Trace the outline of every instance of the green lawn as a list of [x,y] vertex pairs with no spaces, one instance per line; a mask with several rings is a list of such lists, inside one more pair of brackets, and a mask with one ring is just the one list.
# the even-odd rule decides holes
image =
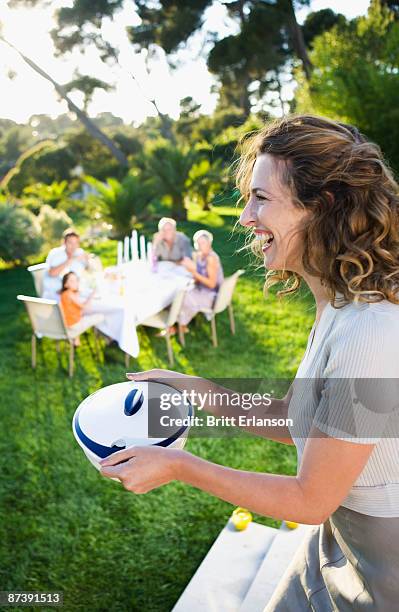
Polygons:
[[[30,328],[24,308],[14,299],[17,293],[34,294],[30,274],[21,268],[0,271],[1,348],[0,521],[0,590],[64,590],[65,610],[165,611],[170,610],[233,510],[232,506],[180,483],[174,483],[143,496],[135,496],[123,490],[117,483],[102,479],[88,462],[74,440],[71,429],[71,418],[80,400],[100,387],[124,380],[124,355],[116,347],[107,348],[100,363],[94,357],[92,336],[78,351],[75,376],[71,381],[67,376],[67,351],[58,356],[53,343],[44,339],[40,344],[36,372],[30,368]],[[219,349],[212,349],[207,323],[199,321],[189,336],[184,351],[175,340],[176,369],[207,377],[292,377],[301,358],[313,317],[312,299],[306,294],[281,302],[273,296],[265,300],[262,295],[262,272],[253,270],[241,278],[235,297],[237,336],[230,336],[226,312],[218,317]],[[296,462],[293,448],[249,436],[223,439],[191,439],[185,448],[210,460],[249,470],[294,473]],[[249,264],[245,256],[234,254],[242,238],[231,233],[233,220],[230,209],[221,209],[221,214],[197,215],[184,227],[189,235],[204,224],[210,225],[215,235],[215,250],[220,253],[227,273]],[[131,360],[131,371],[167,366],[165,341],[155,338],[152,331],[140,330],[141,353],[137,361]],[[105,263],[114,263],[115,243],[108,242],[97,248]],[[267,518],[255,517],[262,522],[273,525]]]

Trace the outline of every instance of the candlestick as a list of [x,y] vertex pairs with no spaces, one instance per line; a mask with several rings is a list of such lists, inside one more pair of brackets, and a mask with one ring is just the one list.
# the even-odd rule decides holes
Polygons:
[[124,242],[124,261],[127,262],[129,261],[129,237],[125,237]]
[[132,232],[131,243],[131,248],[132,260],[136,262],[139,258],[138,249],[138,235],[137,230],[133,230]]
[[122,264],[123,260],[123,243],[120,241],[118,241],[117,246],[117,265],[118,267]]
[[140,260],[145,261],[146,255],[146,242],[145,237],[146,236],[142,235],[140,237]]

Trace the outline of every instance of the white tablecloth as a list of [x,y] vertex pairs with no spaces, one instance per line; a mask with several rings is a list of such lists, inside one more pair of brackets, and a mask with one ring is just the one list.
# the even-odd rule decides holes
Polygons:
[[112,278],[112,270],[108,268],[108,273],[98,284],[97,295],[92,301],[88,309],[88,313],[104,313],[104,321],[97,327],[100,331],[117,341],[121,349],[133,357],[137,357],[139,353],[139,345],[136,327],[148,317],[154,315],[171,304],[178,291],[193,282],[192,275],[181,266],[170,262],[158,262],[156,271],[151,271],[149,265],[141,262],[135,263],[131,262],[122,265],[118,270],[119,278]]

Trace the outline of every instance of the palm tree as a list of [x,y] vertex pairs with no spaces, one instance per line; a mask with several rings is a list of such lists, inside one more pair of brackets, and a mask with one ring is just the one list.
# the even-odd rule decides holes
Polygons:
[[185,207],[185,197],[188,190],[187,183],[189,178],[189,174],[197,155],[193,150],[186,150],[171,144],[164,143],[155,147],[150,154],[146,162],[146,169],[147,173],[154,178],[157,184],[159,191],[158,195],[170,197],[172,202],[172,216],[177,220],[187,220],[187,210]]
[[151,215],[151,210],[149,206],[156,194],[154,182],[148,179],[144,179],[139,173],[130,172],[121,182],[114,178],[108,178],[106,184],[93,177],[85,175],[84,180],[95,189],[96,193],[89,196],[100,208],[106,220],[112,223],[115,235],[119,237],[125,235],[131,231],[137,221],[142,221]]

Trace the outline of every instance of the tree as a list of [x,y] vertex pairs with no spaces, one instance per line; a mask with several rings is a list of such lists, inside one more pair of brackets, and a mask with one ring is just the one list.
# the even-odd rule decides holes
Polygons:
[[[206,9],[216,2],[224,5],[238,32],[221,39],[216,33],[206,32],[204,48],[208,49],[208,68],[218,76],[221,95],[228,99],[228,104],[241,107],[248,117],[252,104],[267,90],[269,83],[273,89],[282,90],[275,76],[297,57],[301,61],[306,78],[310,78],[311,66],[301,28],[296,19],[295,10],[296,6],[308,5],[310,0],[239,0],[225,2],[218,0],[161,0],[157,3],[146,0],[136,0],[137,13],[141,20],[141,25],[128,28],[128,33],[134,47],[139,50],[148,49],[150,58],[155,47],[162,47],[173,65],[175,58],[174,54],[194,34],[202,29]],[[53,39],[59,54],[67,54],[75,48],[83,49],[88,45],[96,45],[102,61],[118,63],[119,52],[103,36],[101,28],[104,19],[111,17],[121,9],[124,0],[73,0],[72,6],[60,8],[57,12],[57,27],[53,32]],[[160,119],[163,136],[173,141],[169,118],[160,112],[155,99],[150,99]],[[39,0],[26,0],[32,5]],[[137,83],[136,75],[131,75]]]
[[[121,67],[119,61],[119,50],[105,40],[101,28],[104,18],[111,17],[123,6],[123,0],[74,0],[72,7],[62,7],[56,11],[57,27],[51,32],[58,55],[64,55],[77,48],[82,51],[89,45],[95,45],[99,51],[101,60]],[[149,98],[145,95],[135,74],[129,70],[129,75],[135,82],[142,94],[153,107],[160,121],[162,134],[164,138],[174,141],[171,125],[170,118],[160,111],[155,97]],[[38,0],[32,0],[33,4]]]
[[67,93],[74,91],[82,92],[84,97],[83,108],[84,112],[87,113],[87,109],[90,102],[96,89],[101,89],[104,91],[110,91],[115,88],[111,85],[99,79],[92,77],[89,75],[82,75],[77,72],[76,71],[74,79],[63,85],[63,90]]
[[122,166],[127,166],[128,164],[126,156],[120,150],[111,139],[102,132],[91,120],[86,113],[79,108],[69,97],[61,85],[54,80],[51,76],[40,67],[32,60],[26,56],[2,36],[0,34],[0,41],[6,44],[17,52],[27,65],[28,65],[37,73],[48,81],[51,82],[60,97],[65,100],[70,111],[73,112],[85,127],[89,133],[107,147]]
[[42,237],[47,247],[54,246],[59,244],[60,238],[65,230],[73,225],[72,219],[62,210],[57,210],[45,203],[40,209],[37,219],[41,227]]
[[13,122],[8,123],[11,127],[6,128],[7,124],[3,123],[4,127],[0,127],[0,177],[13,167],[23,151],[32,146],[34,141],[31,131],[28,126],[21,126]]
[[26,261],[27,257],[38,253],[43,243],[40,225],[35,215],[17,204],[12,203],[5,201],[0,202],[0,258],[7,262]]
[[119,237],[123,236],[130,232],[138,221],[148,218],[151,214],[150,204],[153,200],[156,194],[154,181],[150,179],[145,179],[139,172],[132,170],[122,181],[112,178],[108,178],[105,184],[91,176],[85,176],[85,181],[95,189],[97,193],[93,195],[88,196],[92,203],[97,204],[106,220],[112,223],[115,235]]
[[[238,32],[221,39],[216,34],[212,38],[208,61],[208,68],[220,78],[221,90],[229,103],[241,107],[248,116],[251,105],[251,87],[254,83],[260,88],[267,83],[268,74],[272,71],[277,72],[284,68],[293,51],[301,61],[306,77],[310,77],[311,65],[304,42],[301,29],[296,19],[293,0],[262,1],[258,0],[239,0],[224,3],[231,19],[235,21]],[[182,44],[186,43],[191,35],[202,27],[204,11],[212,4],[211,0],[198,0],[188,3],[183,0],[162,0],[156,5],[148,5],[147,0],[140,0],[136,2],[142,23],[138,26],[129,29],[131,40],[141,48],[148,48],[152,45],[160,45],[169,56],[175,53]],[[310,0],[298,0],[298,5],[308,4]]]
[[24,188],[22,195],[24,203],[32,212],[38,213],[43,204],[52,208],[56,208],[63,201],[67,199],[69,190],[67,181],[64,181],[58,182],[54,182],[48,185],[39,182]]
[[399,19],[399,1],[397,0],[381,0],[381,4],[384,6],[388,8],[393,12],[395,19]]
[[218,160],[212,164],[208,159],[203,159],[193,165],[189,172],[188,180],[187,184],[192,194],[199,202],[202,206],[203,210],[210,210],[212,204],[218,193],[220,193],[223,187],[224,179],[221,160]]
[[196,154],[194,150],[181,148],[167,143],[163,144],[159,143],[149,153],[145,161],[145,167],[148,176],[153,177],[156,181],[159,195],[164,196],[169,196],[172,204],[172,216],[177,220],[183,220],[187,219],[187,211],[185,207],[185,197],[187,193],[187,182],[191,168],[196,158]]
[[15,164],[6,174],[0,181],[0,189],[9,192],[10,190],[10,184],[13,179],[18,176],[21,171],[25,162],[44,150],[46,150],[54,146],[54,142],[50,140],[46,140],[35,144],[20,155],[20,157],[16,160]]
[[328,8],[329,9],[324,9],[314,12],[308,14],[302,26],[302,29],[305,43],[309,49],[312,45],[313,41],[316,37],[329,30],[336,25],[340,25],[344,26],[346,21],[345,17],[341,14],[336,14],[333,10]]
[[367,16],[357,18],[349,22],[341,23],[314,39],[311,59],[315,68],[310,83],[306,83],[299,78],[299,85],[296,92],[297,110],[301,112],[313,112],[354,124],[363,132],[380,145],[394,167],[399,171],[399,109],[398,105],[399,77],[399,23],[393,12],[376,0],[372,0]]

